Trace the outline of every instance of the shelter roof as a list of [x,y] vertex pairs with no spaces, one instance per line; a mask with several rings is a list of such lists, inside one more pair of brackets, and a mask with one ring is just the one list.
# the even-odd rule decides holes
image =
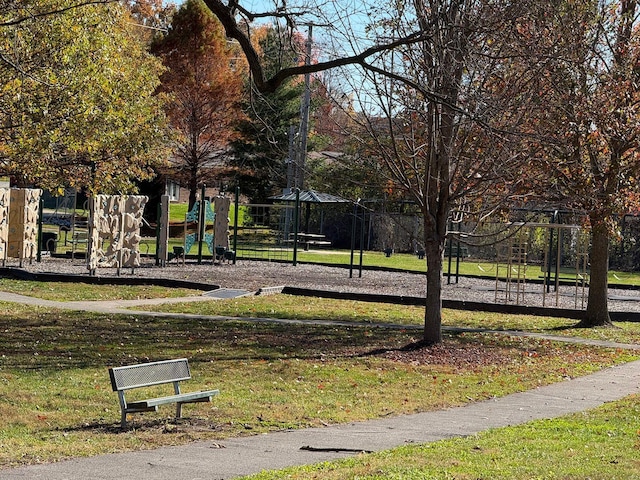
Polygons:
[[[302,203],[350,203],[350,201],[336,195],[325,193],[317,192],[313,190],[305,190],[299,192],[299,201]],[[273,200],[283,202],[296,202],[296,192],[294,191],[290,193],[269,197]]]

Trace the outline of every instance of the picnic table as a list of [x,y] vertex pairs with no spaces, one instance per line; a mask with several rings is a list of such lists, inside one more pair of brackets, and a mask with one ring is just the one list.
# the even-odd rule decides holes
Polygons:
[[[298,233],[297,240],[298,245],[303,245],[305,252],[309,250],[311,246],[330,246],[332,242],[328,240],[325,235],[321,234]],[[290,242],[294,242],[291,238]]]

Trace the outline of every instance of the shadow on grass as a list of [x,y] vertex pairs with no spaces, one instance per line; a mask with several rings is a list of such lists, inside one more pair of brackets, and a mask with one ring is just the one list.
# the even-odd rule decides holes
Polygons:
[[574,324],[568,325],[563,325],[555,327],[550,329],[550,331],[557,331],[580,330],[592,330],[595,328],[604,329],[621,330],[621,328],[613,323],[609,324],[601,325],[596,326],[590,325],[582,321]]
[[554,332],[552,331],[557,331],[559,332],[572,330],[578,328],[583,328],[585,327],[581,327],[579,323],[574,323],[576,324],[566,325],[562,325],[550,328],[549,327],[549,331]]
[[83,312],[33,310],[26,312],[22,311],[0,317],[0,348],[4,368],[40,370],[83,368],[101,368],[188,356],[190,363],[221,361],[239,361],[291,359],[315,360],[330,357],[360,358],[377,357],[418,364],[451,362],[455,364],[484,364],[490,361],[502,363],[501,359],[527,352],[532,348],[542,351],[545,347],[528,345],[536,340],[516,339],[505,336],[488,335],[472,332],[447,332],[442,344],[430,346],[420,341],[416,330],[389,329],[363,324],[345,326],[212,320],[191,318],[145,317],[100,314]]
[[291,357],[313,359],[327,355],[344,356],[373,349],[398,348],[416,341],[411,332],[390,330],[365,325],[339,326],[263,323],[193,319],[158,318],[62,311],[35,311],[0,316],[0,349],[4,354],[3,365],[8,368],[37,369],[83,368],[113,366],[189,355],[190,362],[221,360],[272,360]]
[[366,357],[383,355],[392,352],[413,352],[420,351],[426,349],[434,348],[434,345],[427,343],[423,341],[415,341],[407,344],[396,348],[379,348],[368,351],[357,355],[359,357]]
[[56,430],[67,432],[86,432],[94,434],[105,434],[109,435],[126,434],[134,432],[160,433],[165,434],[191,432],[195,430],[202,431],[223,431],[223,426],[212,423],[211,419],[199,417],[184,416],[181,418],[155,418],[141,417],[135,418],[135,416],[128,420],[126,427],[122,428],[119,422],[115,423],[103,423],[102,421],[87,423],[70,427],[60,428]]

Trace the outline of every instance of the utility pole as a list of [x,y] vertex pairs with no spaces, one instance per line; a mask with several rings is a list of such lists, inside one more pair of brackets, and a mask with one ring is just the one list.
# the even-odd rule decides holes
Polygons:
[[[304,189],[304,174],[306,166],[308,132],[309,124],[309,116],[311,96],[310,83],[311,77],[310,73],[305,73],[305,89],[301,109],[301,120],[299,134],[298,152],[296,166],[294,188]],[[311,65],[312,46],[312,38],[313,24],[307,24],[308,28],[308,35],[306,43],[306,51],[305,66]]]
[[288,157],[286,162],[287,164],[287,183],[286,188],[283,193],[288,194],[292,192],[295,181],[294,180],[296,173],[295,165],[297,162],[297,155],[295,143],[296,139],[296,133],[294,125],[290,125],[288,135]]
[[[297,173],[296,167],[297,163],[296,140],[296,133],[294,125],[290,125],[288,137],[289,145],[287,163],[287,185],[282,193],[287,195],[291,193],[295,190],[294,186]],[[291,233],[292,213],[291,209],[287,208],[285,210],[285,224],[284,226],[285,240],[289,240],[289,234]]]

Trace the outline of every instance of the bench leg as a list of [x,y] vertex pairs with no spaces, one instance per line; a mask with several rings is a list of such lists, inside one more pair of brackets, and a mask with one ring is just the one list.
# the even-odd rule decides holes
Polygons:
[[182,410],[182,403],[177,403],[176,408],[176,418],[181,418]]
[[125,398],[124,391],[120,390],[119,392],[118,390],[118,397],[121,410],[121,428],[126,428],[126,416],[127,404]]

